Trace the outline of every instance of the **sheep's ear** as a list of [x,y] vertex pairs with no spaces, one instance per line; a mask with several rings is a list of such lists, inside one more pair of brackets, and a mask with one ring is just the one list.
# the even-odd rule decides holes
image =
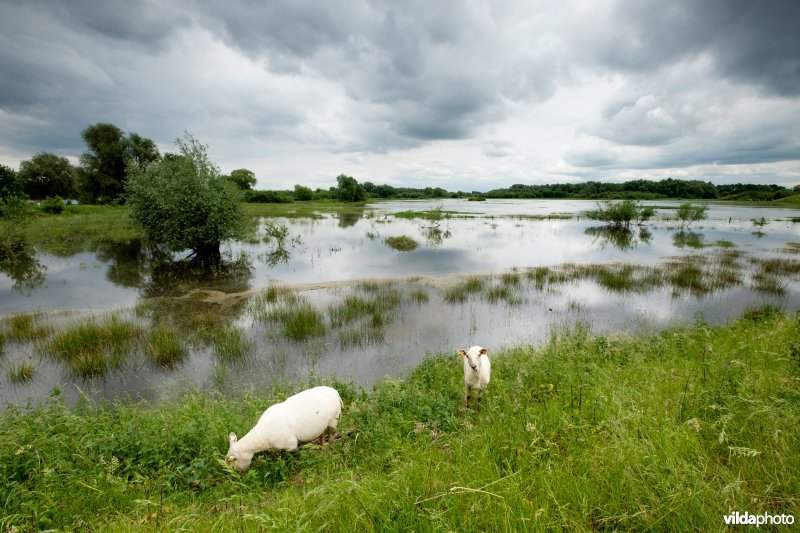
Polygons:
[[480,352],[481,355],[486,355],[488,352],[489,351],[485,348],[482,348]]
[[461,349],[459,350],[458,351],[459,355],[463,357],[467,355],[466,354],[465,350]]
[[236,443],[238,439],[235,433],[231,432],[229,435],[229,441],[230,445],[232,445]]

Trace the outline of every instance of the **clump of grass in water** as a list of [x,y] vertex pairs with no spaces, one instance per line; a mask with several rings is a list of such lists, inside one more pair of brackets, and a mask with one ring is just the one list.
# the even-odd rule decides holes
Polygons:
[[484,288],[486,284],[486,280],[484,278],[476,277],[471,277],[458,284],[445,290],[443,297],[444,300],[449,303],[462,303],[466,301],[470,295],[480,293]]
[[241,359],[253,353],[255,345],[254,341],[238,328],[230,327],[222,330],[218,332],[214,339],[215,353],[220,360],[228,362],[233,362]]
[[392,286],[383,285],[367,282],[360,285],[358,290],[367,295],[353,294],[349,295],[340,303],[329,307],[328,314],[332,327],[339,327],[356,323],[350,329],[340,332],[339,337],[342,346],[383,341],[386,326],[393,318],[393,311],[403,302],[400,292]]
[[504,284],[488,287],[483,291],[482,296],[485,300],[491,303],[496,303],[501,300],[505,302],[509,305],[516,305],[522,303],[522,299],[516,294],[511,286]]
[[783,252],[795,254],[800,253],[800,243],[794,242],[789,242],[788,244],[787,242],[782,250]]
[[418,304],[427,303],[429,300],[429,294],[427,290],[420,288],[415,288],[410,291],[409,296],[411,300]]
[[184,359],[188,352],[177,333],[169,328],[159,326],[149,332],[146,344],[144,350],[145,356],[159,366],[170,368],[174,368],[180,361]]
[[48,336],[51,332],[51,328],[40,323],[41,316],[37,313],[31,314],[20,314],[10,317],[5,320],[8,328],[5,335],[8,340],[21,341],[30,341],[39,340]]
[[35,366],[30,362],[27,361],[13,364],[7,368],[6,373],[9,380],[15,384],[19,384],[27,382],[31,380],[35,373]]
[[771,258],[765,259],[753,258],[754,263],[760,266],[761,271],[765,274],[782,275],[792,275],[800,273],[800,262],[794,259],[780,258]]
[[362,346],[366,344],[370,344],[382,342],[385,337],[385,329],[382,324],[376,326],[368,323],[359,325],[353,328],[348,329],[338,332],[339,344],[344,348],[351,346]]
[[758,272],[752,275],[753,289],[759,292],[777,295],[784,295],[787,291],[787,283],[784,281],[779,279],[776,275],[763,272]]
[[519,273],[515,272],[510,272],[508,273],[503,273],[501,276],[501,281],[503,285],[511,287],[518,287],[521,281],[521,277]]
[[81,322],[56,333],[51,340],[41,345],[39,350],[55,359],[66,363],[71,372],[79,376],[88,377],[102,375],[108,370],[116,367],[132,349],[134,340],[141,334],[140,329],[132,323],[124,321],[115,315],[101,319],[93,318]]
[[385,244],[391,248],[403,252],[414,251],[418,246],[418,241],[407,235],[403,235],[401,236],[397,236],[387,237],[384,241]]
[[294,304],[274,309],[268,313],[267,319],[281,323],[284,335],[291,340],[296,341],[301,341],[313,337],[323,336],[326,330],[323,315],[318,311],[310,303],[303,301]]

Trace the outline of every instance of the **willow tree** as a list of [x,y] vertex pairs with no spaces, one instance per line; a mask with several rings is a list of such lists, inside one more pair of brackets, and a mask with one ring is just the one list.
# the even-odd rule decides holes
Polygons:
[[195,257],[204,259],[218,257],[222,241],[243,236],[246,221],[241,207],[242,192],[220,173],[219,169],[208,157],[207,148],[187,132],[183,138],[175,139],[179,154],[167,154],[161,159],[141,167],[129,162],[126,189],[127,199],[132,219],[152,242],[165,245],[174,250],[191,249]]

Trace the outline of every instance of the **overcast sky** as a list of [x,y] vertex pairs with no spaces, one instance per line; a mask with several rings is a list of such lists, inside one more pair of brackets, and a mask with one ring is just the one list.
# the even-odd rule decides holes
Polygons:
[[720,182],[800,184],[800,1],[693,0],[547,1],[515,0],[490,2],[373,0],[334,2],[323,0],[250,1],[176,0],[0,0],[0,162],[13,168],[41,150],[77,159],[86,148],[79,133],[88,125],[104,121],[155,140],[162,152],[174,150],[173,140],[187,130],[208,146],[210,154],[224,172],[246,167],[256,172],[259,188],[291,188],[295,183],[328,188],[341,173],[378,184],[482,191],[511,184],[677,177]]

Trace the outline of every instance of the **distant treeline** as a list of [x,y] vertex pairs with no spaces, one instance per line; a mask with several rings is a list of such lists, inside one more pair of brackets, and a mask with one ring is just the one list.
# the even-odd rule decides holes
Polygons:
[[[388,185],[377,185],[367,181],[357,186],[363,190],[363,198],[406,199],[467,198],[474,197],[497,198],[544,199],[713,199],[757,201],[777,200],[798,193],[800,186],[790,189],[777,185],[735,184],[721,185],[695,180],[680,180],[669,178],[660,181],[634,180],[621,183],[604,183],[592,181],[573,184],[530,185],[516,184],[509,187],[491,190],[485,193],[476,191],[468,192],[450,192],[439,187],[413,188],[399,188]],[[343,199],[339,187],[313,190],[299,185],[293,190],[246,191],[247,202],[285,203],[297,200],[332,200]]]
[[775,200],[795,194],[799,191],[776,185],[737,184],[721,185],[695,180],[680,180],[670,178],[659,181],[635,180],[620,183],[604,183],[592,181],[573,184],[528,185],[516,184],[508,188],[491,190],[483,195],[488,198],[543,198],[604,199],[657,199],[661,198],[692,199],[759,200]]

